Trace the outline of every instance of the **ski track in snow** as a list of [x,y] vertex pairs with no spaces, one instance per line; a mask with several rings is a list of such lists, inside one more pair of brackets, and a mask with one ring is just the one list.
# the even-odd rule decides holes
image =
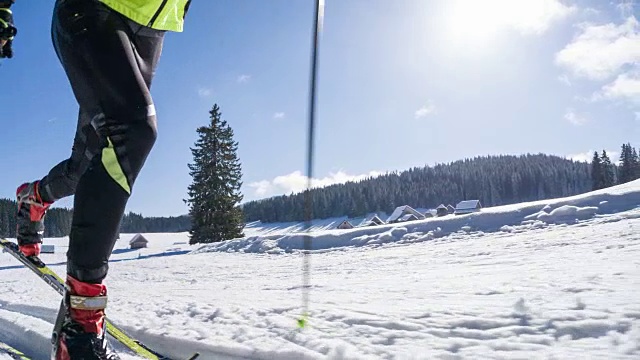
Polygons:
[[[312,234],[318,249],[311,254],[310,318],[308,327],[300,330],[295,325],[302,312],[302,256],[295,249],[302,235],[268,229],[250,228],[251,237],[207,246],[188,246],[186,234],[148,234],[150,249],[127,251],[129,234],[119,240],[110,265],[108,316],[122,328],[154,348],[170,356],[185,357],[198,350],[202,359],[447,359],[640,359],[640,182],[571,198],[488,209],[478,214],[427,220],[365,229],[341,230],[316,229]],[[7,255],[0,258],[0,339],[37,359],[47,359],[50,333],[60,296]],[[64,274],[64,239],[47,239],[63,250],[42,256],[58,274]]]

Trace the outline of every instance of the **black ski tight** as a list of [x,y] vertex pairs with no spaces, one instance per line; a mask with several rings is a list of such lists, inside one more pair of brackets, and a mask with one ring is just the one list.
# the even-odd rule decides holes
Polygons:
[[57,0],[52,21],[52,38],[57,54],[68,77],[79,106],[78,124],[70,158],[56,165],[41,181],[42,195],[45,201],[54,201],[75,193],[67,266],[68,274],[82,281],[98,283],[106,277],[109,259],[119,232],[120,223],[134,183],[156,139],[156,115],[149,89],[162,48],[164,32],[137,25],[99,2],[90,0]]

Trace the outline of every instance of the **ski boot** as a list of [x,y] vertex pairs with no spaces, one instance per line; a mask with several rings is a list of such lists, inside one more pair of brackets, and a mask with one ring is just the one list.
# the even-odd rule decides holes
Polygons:
[[90,360],[120,360],[119,356],[113,351],[107,340],[105,314],[104,310],[107,302],[106,286],[102,284],[92,284],[82,282],[68,275],[67,280],[67,290],[61,304],[52,337],[52,360],[73,360],[77,359]]
[[41,246],[44,230],[44,217],[47,210],[51,204],[42,200],[39,190],[39,181],[31,183],[25,183],[17,188],[16,195],[18,205],[17,218],[17,239],[20,250],[26,257],[36,257],[40,254]]

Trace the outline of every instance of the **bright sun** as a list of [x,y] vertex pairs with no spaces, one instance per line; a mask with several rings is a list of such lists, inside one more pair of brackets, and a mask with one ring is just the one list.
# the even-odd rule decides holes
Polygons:
[[479,1],[468,1],[459,0],[451,2],[451,9],[448,11],[449,15],[448,27],[447,31],[450,38],[454,43],[462,45],[472,45],[475,43],[484,43],[492,39],[500,29],[504,26],[498,3],[505,2],[501,0]]
[[572,10],[556,0],[449,0],[446,12],[446,36],[452,45],[472,48],[491,47],[498,37],[509,30],[516,30],[522,33],[539,33],[545,30],[551,21],[557,17],[561,17]]

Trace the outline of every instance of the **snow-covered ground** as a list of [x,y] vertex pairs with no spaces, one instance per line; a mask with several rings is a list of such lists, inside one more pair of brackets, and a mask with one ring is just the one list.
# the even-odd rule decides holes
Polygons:
[[[204,359],[640,359],[640,181],[619,186],[574,197],[483,209],[480,213],[350,230],[328,230],[339,219],[316,221],[311,233],[313,250],[310,255],[309,326],[298,330],[296,321],[302,313],[303,265],[301,224],[250,224],[243,239],[208,245],[188,245],[188,234],[144,234],[150,241],[148,249],[128,250],[129,235],[121,235],[110,263],[108,317],[141,340],[170,356],[183,357],[197,350]],[[0,340],[19,348],[35,359],[48,359],[50,332],[61,297],[7,254],[0,256]],[[63,276],[67,238],[45,240],[56,247],[56,253],[41,256],[57,272]]]

